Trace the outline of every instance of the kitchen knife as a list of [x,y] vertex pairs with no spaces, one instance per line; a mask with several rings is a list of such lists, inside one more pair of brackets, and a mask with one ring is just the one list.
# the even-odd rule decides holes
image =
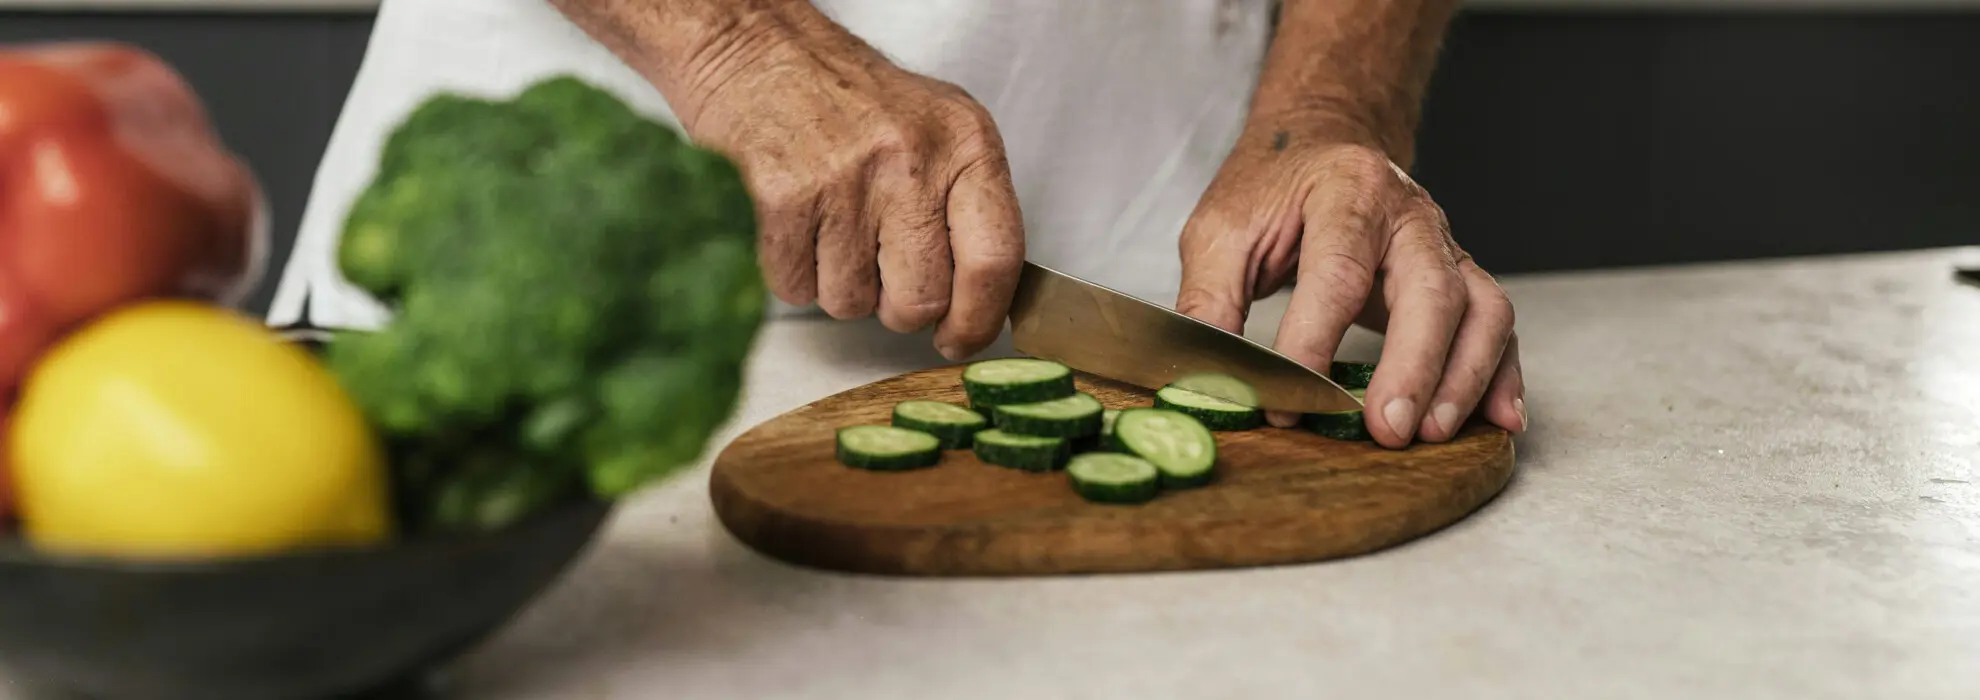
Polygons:
[[[1076,370],[1154,390],[1191,375],[1222,374],[1241,380],[1256,393],[1256,405],[1267,410],[1306,413],[1360,410],[1363,403],[1326,376],[1246,338],[1149,302],[1028,262],[1024,266],[1010,315],[1015,350],[1028,356],[1059,362]],[[1219,396],[1240,402],[1245,397]]]

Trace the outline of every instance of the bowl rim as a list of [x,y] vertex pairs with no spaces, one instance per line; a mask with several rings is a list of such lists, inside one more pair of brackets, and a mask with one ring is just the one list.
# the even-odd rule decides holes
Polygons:
[[495,530],[475,532],[437,532],[365,545],[316,545],[254,554],[176,555],[112,554],[42,550],[30,545],[19,533],[0,539],[0,568],[31,568],[142,574],[194,573],[306,564],[330,564],[427,551],[450,550],[487,544],[513,537],[522,532],[543,529],[572,518],[596,519],[588,528],[595,534],[616,507],[616,503],[590,496],[562,503]]

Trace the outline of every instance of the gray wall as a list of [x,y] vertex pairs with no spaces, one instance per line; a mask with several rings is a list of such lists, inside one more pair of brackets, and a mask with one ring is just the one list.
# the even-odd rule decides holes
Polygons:
[[[1869,13],[1472,12],[1460,19],[1432,92],[1422,142],[1421,178],[1449,209],[1459,237],[1493,271],[1510,272],[1980,243],[1980,54],[1980,13]],[[177,64],[210,103],[223,135],[258,166],[271,192],[279,232],[293,232],[318,157],[361,56],[370,21],[360,14],[0,14],[0,41],[90,37],[135,41]]]

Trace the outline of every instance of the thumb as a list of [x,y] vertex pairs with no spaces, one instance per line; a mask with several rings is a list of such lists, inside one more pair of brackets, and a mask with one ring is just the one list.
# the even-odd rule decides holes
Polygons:
[[1241,232],[1199,223],[1193,219],[1183,233],[1181,244],[1181,283],[1176,304],[1177,311],[1233,333],[1242,333],[1251,300],[1253,264]]

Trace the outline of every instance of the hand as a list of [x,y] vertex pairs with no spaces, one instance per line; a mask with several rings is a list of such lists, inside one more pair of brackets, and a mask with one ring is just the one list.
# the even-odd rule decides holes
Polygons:
[[[1475,408],[1491,422],[1518,433],[1527,427],[1512,305],[1498,284],[1453,241],[1445,215],[1421,187],[1379,150],[1321,134],[1254,127],[1242,138],[1193,213],[1180,242],[1183,274],[1178,310],[1234,332],[1241,332],[1251,301],[1278,291],[1296,271],[1299,277],[1276,340],[1277,350],[1311,367],[1326,368],[1351,322],[1385,331],[1385,345],[1366,397],[1368,429],[1379,444],[1399,449],[1417,438],[1435,443],[1451,439]],[[1291,417],[1273,416],[1273,423],[1289,426]]]
[[700,72],[682,122],[694,139],[735,157],[758,202],[762,261],[770,291],[789,304],[815,303],[833,317],[845,319],[877,315],[886,328],[909,333],[937,323],[933,341],[945,356],[958,360],[980,351],[1000,334],[1025,253],[1021,218],[999,134],[986,110],[958,87],[901,69],[800,2],[785,22],[758,25],[726,43],[725,60]]

